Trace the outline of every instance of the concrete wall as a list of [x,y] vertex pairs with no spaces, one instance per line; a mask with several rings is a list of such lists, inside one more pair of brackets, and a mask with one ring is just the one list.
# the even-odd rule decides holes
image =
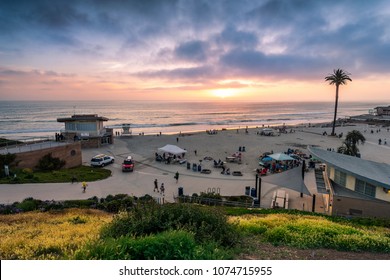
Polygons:
[[51,153],[53,157],[57,157],[61,159],[66,161],[65,168],[69,168],[79,166],[82,164],[82,159],[81,146],[80,142],[74,142],[60,146],[36,150],[25,152],[18,153],[17,152],[15,162],[19,163],[18,164],[18,168],[28,168],[35,169],[40,159],[46,154]]
[[386,218],[390,218],[390,203],[386,202],[374,201],[343,197],[333,196],[332,215],[341,216],[354,216],[371,217]]

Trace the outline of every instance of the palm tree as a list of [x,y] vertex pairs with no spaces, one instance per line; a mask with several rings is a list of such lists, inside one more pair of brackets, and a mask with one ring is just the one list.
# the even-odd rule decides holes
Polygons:
[[334,136],[335,134],[335,128],[337,112],[338,104],[339,90],[339,86],[347,83],[347,80],[352,81],[352,80],[349,76],[350,74],[345,72],[341,69],[334,69],[334,73],[326,77],[325,76],[325,81],[329,82],[330,85],[336,85],[336,95],[335,106],[333,124],[332,131],[331,135]]
[[352,156],[356,156],[355,151],[354,151],[352,146],[350,142],[344,141],[343,142],[342,146],[338,147],[337,152],[338,153],[339,153]]
[[353,130],[349,132],[348,132],[346,136],[345,140],[349,142],[353,145],[355,146],[359,144],[364,144],[366,139],[365,138],[361,132],[357,130]]
[[340,153],[353,156],[358,156],[359,154],[359,150],[357,146],[359,143],[364,144],[366,139],[365,138],[361,133],[360,131],[354,130],[349,132],[348,132],[344,142],[342,146],[338,148],[337,152]]

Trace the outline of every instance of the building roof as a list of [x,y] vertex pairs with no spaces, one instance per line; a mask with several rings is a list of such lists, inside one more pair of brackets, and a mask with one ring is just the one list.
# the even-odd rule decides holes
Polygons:
[[108,121],[108,118],[104,117],[100,117],[96,114],[85,114],[81,115],[72,115],[71,117],[63,118],[57,118],[57,121],[59,122],[63,122],[82,121]]
[[336,169],[351,175],[359,179],[374,185],[388,189],[390,189],[390,165],[383,163],[376,162],[362,159],[357,157],[350,156],[313,147],[309,147],[308,149],[311,154],[316,158],[329,165],[334,167]]

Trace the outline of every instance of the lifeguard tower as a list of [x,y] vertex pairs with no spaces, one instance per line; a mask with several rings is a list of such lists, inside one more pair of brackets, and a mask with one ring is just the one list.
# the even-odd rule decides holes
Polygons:
[[127,136],[132,136],[132,131],[130,130],[131,126],[130,124],[122,124],[122,133],[121,135],[126,137]]

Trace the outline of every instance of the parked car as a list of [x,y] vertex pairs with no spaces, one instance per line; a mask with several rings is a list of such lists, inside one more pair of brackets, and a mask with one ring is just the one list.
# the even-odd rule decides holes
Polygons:
[[124,172],[128,172],[126,171],[132,172],[134,169],[134,161],[131,156],[129,156],[125,159],[124,160],[122,164],[122,171]]
[[100,167],[104,167],[104,166],[114,162],[115,161],[114,157],[108,155],[102,154],[101,154],[94,156],[91,160],[91,166]]

